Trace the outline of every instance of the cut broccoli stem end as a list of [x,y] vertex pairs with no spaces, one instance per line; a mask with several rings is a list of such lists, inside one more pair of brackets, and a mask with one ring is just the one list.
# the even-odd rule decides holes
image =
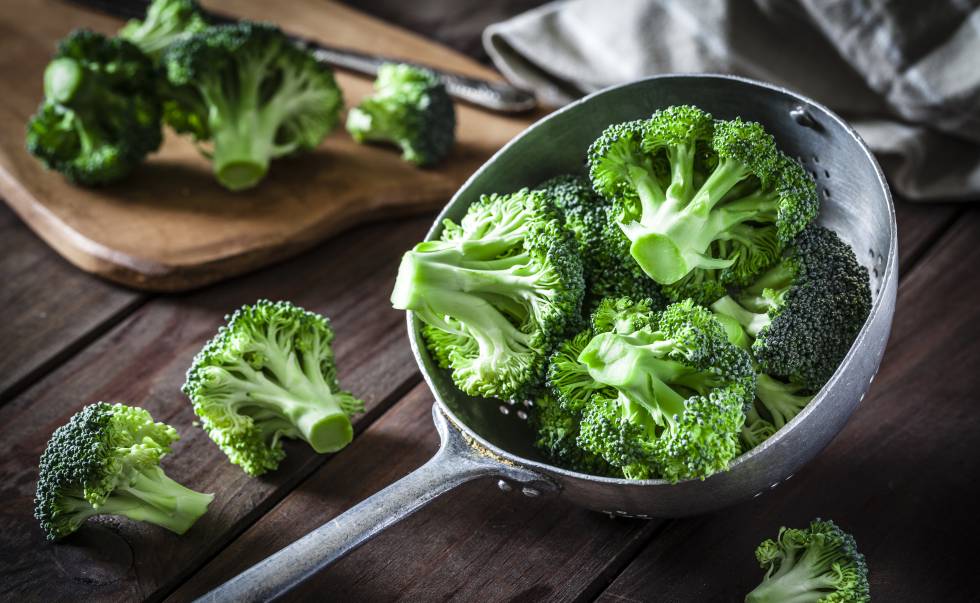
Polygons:
[[94,509],[96,514],[122,515],[135,520],[153,523],[178,534],[183,534],[204,514],[213,498],[213,494],[201,493],[190,489],[169,478],[159,466],[134,472],[128,484],[118,487],[104,502]]
[[830,567],[822,568],[820,562],[814,562],[813,558],[819,558],[819,554],[807,549],[788,572],[781,569],[777,574],[767,578],[745,598],[746,603],[819,603],[837,587],[837,581],[828,573],[834,570]]
[[64,104],[69,103],[79,92],[83,85],[85,77],[84,69],[74,59],[64,57],[52,60],[44,71],[44,89],[46,97],[56,102]]

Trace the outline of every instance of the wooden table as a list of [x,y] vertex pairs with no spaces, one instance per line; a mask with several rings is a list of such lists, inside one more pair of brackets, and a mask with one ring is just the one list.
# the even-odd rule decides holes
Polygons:
[[[410,355],[402,314],[391,309],[388,299],[399,255],[422,236],[432,216],[361,227],[284,264],[193,293],[175,296],[148,296],[112,286],[76,271],[31,234],[4,206],[0,210],[0,499],[0,600],[31,601],[158,600],[185,601],[201,594],[421,465],[437,448],[430,416],[431,398]],[[976,601],[977,477],[980,473],[979,347],[980,325],[980,209],[969,205],[918,205],[898,203],[901,284],[893,332],[883,367],[869,394],[842,433],[795,478],[763,496],[724,511],[691,519],[662,521],[614,519],[571,506],[558,497],[525,498],[518,492],[501,492],[490,479],[472,482],[445,496],[311,580],[290,598],[339,601],[432,600],[485,601],[591,600],[616,601],[738,601],[761,577],[752,549],[782,525],[802,525],[815,516],[831,517],[854,533],[870,564],[875,601]],[[231,309],[262,297],[288,300],[333,318],[341,383],[367,400],[367,413],[357,418],[354,444],[334,456],[316,456],[307,446],[287,444],[288,457],[278,471],[254,480],[230,464],[193,422],[195,417],[179,388],[192,357]],[[146,407],[156,418],[174,425],[183,437],[164,465],[169,474],[192,488],[218,493],[209,512],[182,538],[152,526],[121,520],[95,520],[61,545],[46,544],[31,514],[38,459],[50,433],[83,405],[99,400],[124,401]]]

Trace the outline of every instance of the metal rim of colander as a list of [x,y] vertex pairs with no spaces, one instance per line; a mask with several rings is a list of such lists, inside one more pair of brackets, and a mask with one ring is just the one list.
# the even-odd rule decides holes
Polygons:
[[[589,102],[598,96],[620,89],[655,80],[688,79],[717,79],[737,82],[759,87],[792,98],[804,108],[812,108],[821,112],[854,137],[874,171],[878,183],[884,193],[890,215],[889,226],[889,248],[885,254],[886,260],[882,280],[874,297],[869,315],[846,355],[832,376],[805,408],[772,436],[751,450],[738,456],[723,473],[732,472],[758,455],[777,445],[792,432],[799,428],[826,398],[828,392],[844,373],[860,342],[866,338],[870,322],[883,301],[882,293],[893,276],[892,265],[896,260],[897,234],[893,200],[883,172],[875,157],[857,131],[834,112],[822,104],[783,87],[739,76],[709,73],[703,74],[682,73],[657,75],[609,87],[590,94],[545,116],[530,126],[500,149],[466,180],[435,219],[424,240],[429,240],[436,235],[460,191],[464,190],[492,164],[532,130],[544,122]],[[662,479],[635,480],[597,476],[573,471],[514,454],[488,441],[465,424],[441,398],[437,387],[422,361],[423,350],[418,337],[413,312],[407,312],[406,318],[411,349],[422,374],[441,410],[456,428],[463,432],[476,445],[509,462],[549,474],[615,485],[634,486],[667,486],[694,480],[672,482]],[[719,473],[704,479],[709,481]]]

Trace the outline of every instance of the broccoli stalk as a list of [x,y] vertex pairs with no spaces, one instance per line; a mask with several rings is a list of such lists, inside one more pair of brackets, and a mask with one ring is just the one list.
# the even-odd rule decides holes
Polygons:
[[261,301],[239,309],[195,358],[183,389],[191,399],[204,428],[219,447],[249,475],[258,475],[276,468],[285,454],[280,440],[285,437],[303,439],[319,454],[343,449],[353,438],[350,416],[363,410],[363,402],[339,387],[331,344],[334,334],[326,318],[284,302]]
[[815,519],[807,529],[793,529],[781,528],[777,540],[765,540],[756,550],[757,561],[766,572],[763,582],[745,597],[746,603],[833,603],[837,602],[864,603],[870,601],[867,566],[864,557],[857,549],[854,538],[843,531],[830,520]]
[[145,53],[155,59],[159,58],[165,48],[182,36],[199,32],[208,27],[195,0],[154,0],[149,6],[143,21],[132,19],[119,31],[118,36],[135,44]]
[[349,111],[346,128],[356,142],[389,142],[401,148],[405,160],[420,166],[431,166],[443,160],[451,151],[455,138],[456,117],[453,103],[438,75],[429,70],[412,65],[387,63],[379,67],[374,94]]
[[309,53],[293,44],[278,28],[270,25],[243,22],[238,24],[210,27],[194,35],[181,37],[167,48],[162,58],[170,87],[165,114],[166,121],[179,131],[192,133],[197,141],[210,141],[212,148],[204,153],[212,159],[217,180],[225,187],[235,191],[253,187],[264,178],[272,159],[316,148],[336,125],[342,105],[341,93],[329,68],[321,64]]
[[443,366],[452,369],[454,381],[466,394],[510,398],[521,397],[540,382],[546,358],[569,327],[578,319],[583,290],[582,267],[570,236],[563,228],[553,205],[541,193],[525,190],[509,195],[491,195],[472,205],[458,226],[447,220],[441,240],[420,243],[404,255],[391,298],[394,308],[411,310],[429,327],[423,330],[433,354]]
[[630,254],[649,277],[667,287],[666,294],[673,299],[693,296],[697,301],[710,302],[723,294],[723,285],[744,282],[775,261],[784,246],[815,216],[818,203],[812,181],[797,163],[779,153],[771,136],[759,124],[737,120],[715,122],[710,115],[693,106],[675,106],[656,112],[650,120],[610,126],[589,149],[590,174],[596,190],[614,203],[616,221],[630,242]]
[[101,402],[87,406],[54,432],[41,458],[35,513],[49,540],[56,540],[76,531],[85,520],[96,515],[118,515],[158,525],[178,534],[184,534],[205,512],[214,496],[189,489],[168,477],[159,465],[160,459],[171,451],[170,445],[179,438],[175,430],[164,423],[155,423],[146,410],[118,404],[111,405]]

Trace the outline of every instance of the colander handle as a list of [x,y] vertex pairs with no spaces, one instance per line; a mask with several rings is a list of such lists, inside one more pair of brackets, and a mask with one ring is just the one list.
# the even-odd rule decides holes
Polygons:
[[524,468],[505,464],[482,454],[469,445],[458,430],[451,426],[443,412],[433,404],[433,419],[441,439],[440,449],[426,464],[323,525],[201,597],[197,601],[238,603],[269,600],[291,589],[356,548],[383,530],[415,512],[442,494],[468,481],[484,476],[497,476],[522,484],[539,492],[556,489],[554,485],[544,476]]

